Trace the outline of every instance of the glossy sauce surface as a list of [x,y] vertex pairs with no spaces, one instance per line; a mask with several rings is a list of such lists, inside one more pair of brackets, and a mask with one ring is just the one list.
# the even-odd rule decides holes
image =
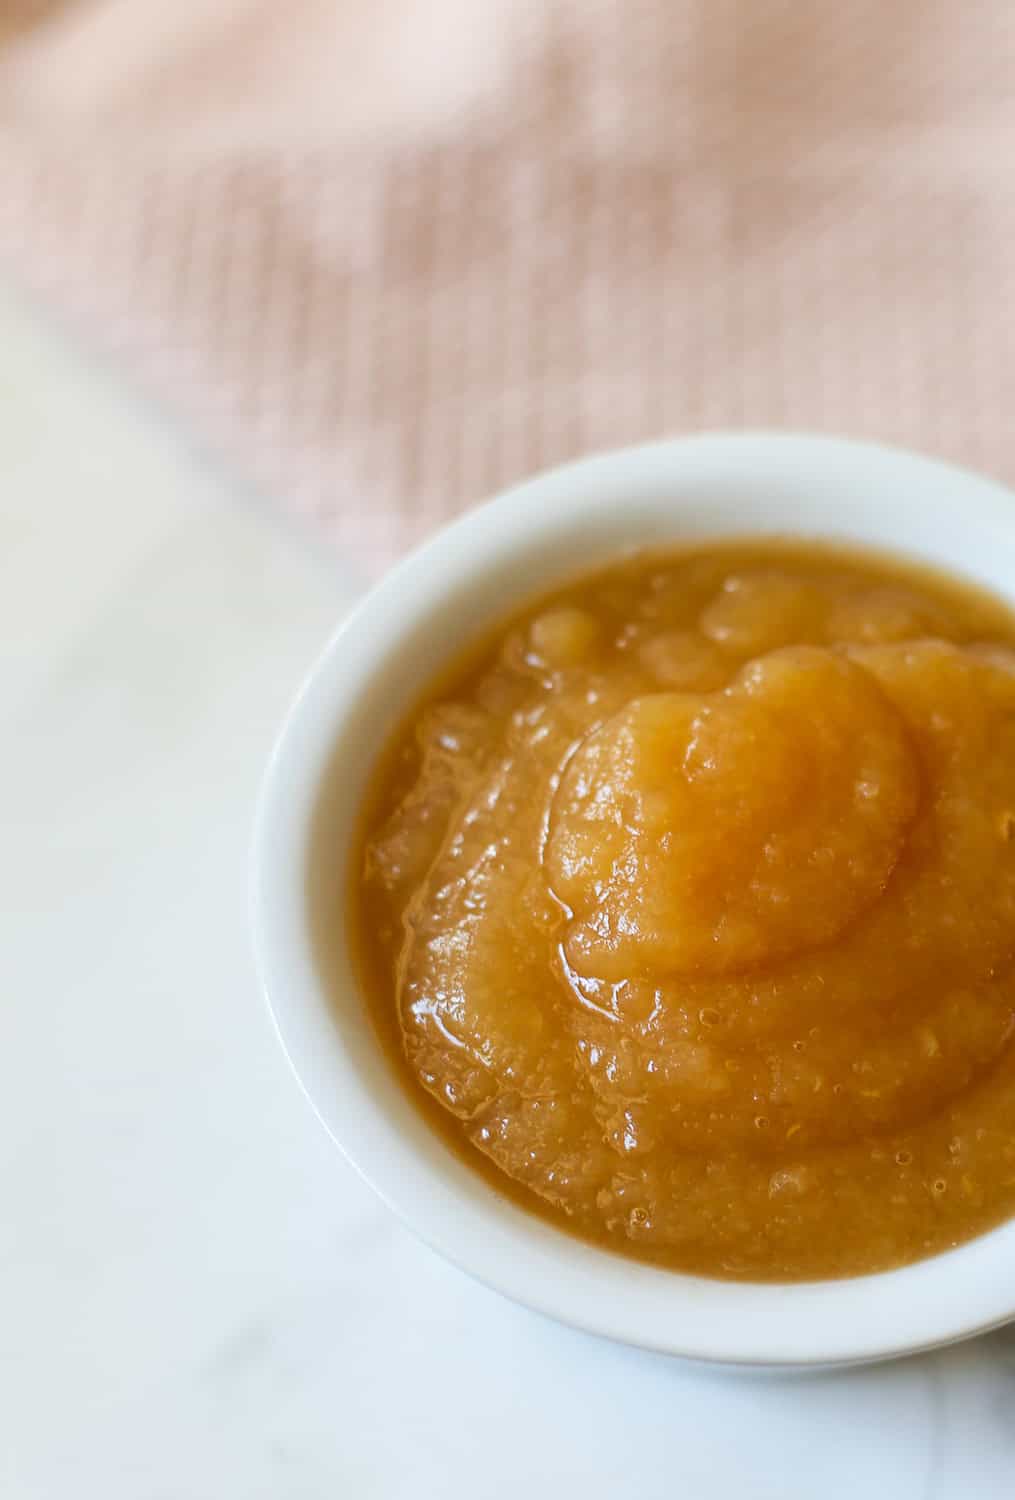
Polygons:
[[822,548],[769,542],[630,560],[573,584],[518,615],[437,682],[383,755],[366,810],[350,891],[329,862],[327,793],[316,830],[312,890],[317,947],[326,968],[329,939],[348,921],[374,1016],[403,1078],[448,1141],[505,1189],[585,1239],[680,1269],[746,1279],[792,1279],[878,1270],[947,1248],[1015,1212],[1015,623],[999,602],[898,562]]

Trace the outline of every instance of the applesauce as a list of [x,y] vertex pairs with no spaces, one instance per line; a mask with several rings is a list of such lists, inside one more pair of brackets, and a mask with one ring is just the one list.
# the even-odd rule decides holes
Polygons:
[[881,556],[772,541],[628,558],[537,601],[469,651],[427,691],[381,758],[368,798],[349,889],[329,847],[328,808],[342,794],[337,774],[325,791],[314,834],[311,904],[321,964],[346,920],[375,1022],[406,1085],[446,1141],[502,1190],[585,1239],[659,1264],[713,1276],[771,1280],[851,1275],[891,1267],[953,1246],[1015,1213],[1015,621],[1001,603],[957,582]]

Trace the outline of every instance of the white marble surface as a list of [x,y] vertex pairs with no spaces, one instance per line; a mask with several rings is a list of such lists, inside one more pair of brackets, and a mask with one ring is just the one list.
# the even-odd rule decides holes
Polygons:
[[379,1497],[639,1496],[639,1500],[973,1500],[1015,1493],[1015,1329],[939,1354],[882,1368],[808,1378],[755,1378],[704,1372],[566,1331],[498,1299],[434,1258],[389,1217],[326,1141],[283,1064],[255,993],[245,923],[245,860],[253,795],[274,725],[299,673],[356,590],[353,579],[228,486],[6,290],[0,287],[0,641],[3,774],[0,780],[0,1497],[22,1500],[362,1500]]

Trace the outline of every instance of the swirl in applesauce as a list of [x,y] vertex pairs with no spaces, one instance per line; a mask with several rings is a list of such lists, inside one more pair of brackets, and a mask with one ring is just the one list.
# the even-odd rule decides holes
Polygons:
[[[1015,620],[998,602],[949,580],[882,557],[768,542],[628,560],[544,599],[478,646],[426,696],[382,759],[366,811],[348,915],[371,1007],[404,1077],[444,1136],[498,1185],[586,1239],[682,1270],[756,1280],[846,1275],[887,1268],[955,1245],[1015,1211]],[[327,861],[330,787],[316,824],[313,885],[316,942],[324,968],[345,893]]]

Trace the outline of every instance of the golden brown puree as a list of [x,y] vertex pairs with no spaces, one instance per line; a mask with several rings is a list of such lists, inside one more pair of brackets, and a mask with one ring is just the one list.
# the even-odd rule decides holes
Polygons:
[[[531,607],[446,677],[403,727],[382,764],[365,819],[350,918],[373,1008],[406,1077],[470,1162],[493,1164],[495,1180],[587,1239],[680,1269],[750,1279],[846,1275],[888,1267],[949,1247],[1015,1213],[1015,621],[1000,604],[943,578],[865,555],[774,542],[622,562]],[[338,919],[334,879],[319,913],[322,951]],[[327,859],[327,819],[317,841]]]

